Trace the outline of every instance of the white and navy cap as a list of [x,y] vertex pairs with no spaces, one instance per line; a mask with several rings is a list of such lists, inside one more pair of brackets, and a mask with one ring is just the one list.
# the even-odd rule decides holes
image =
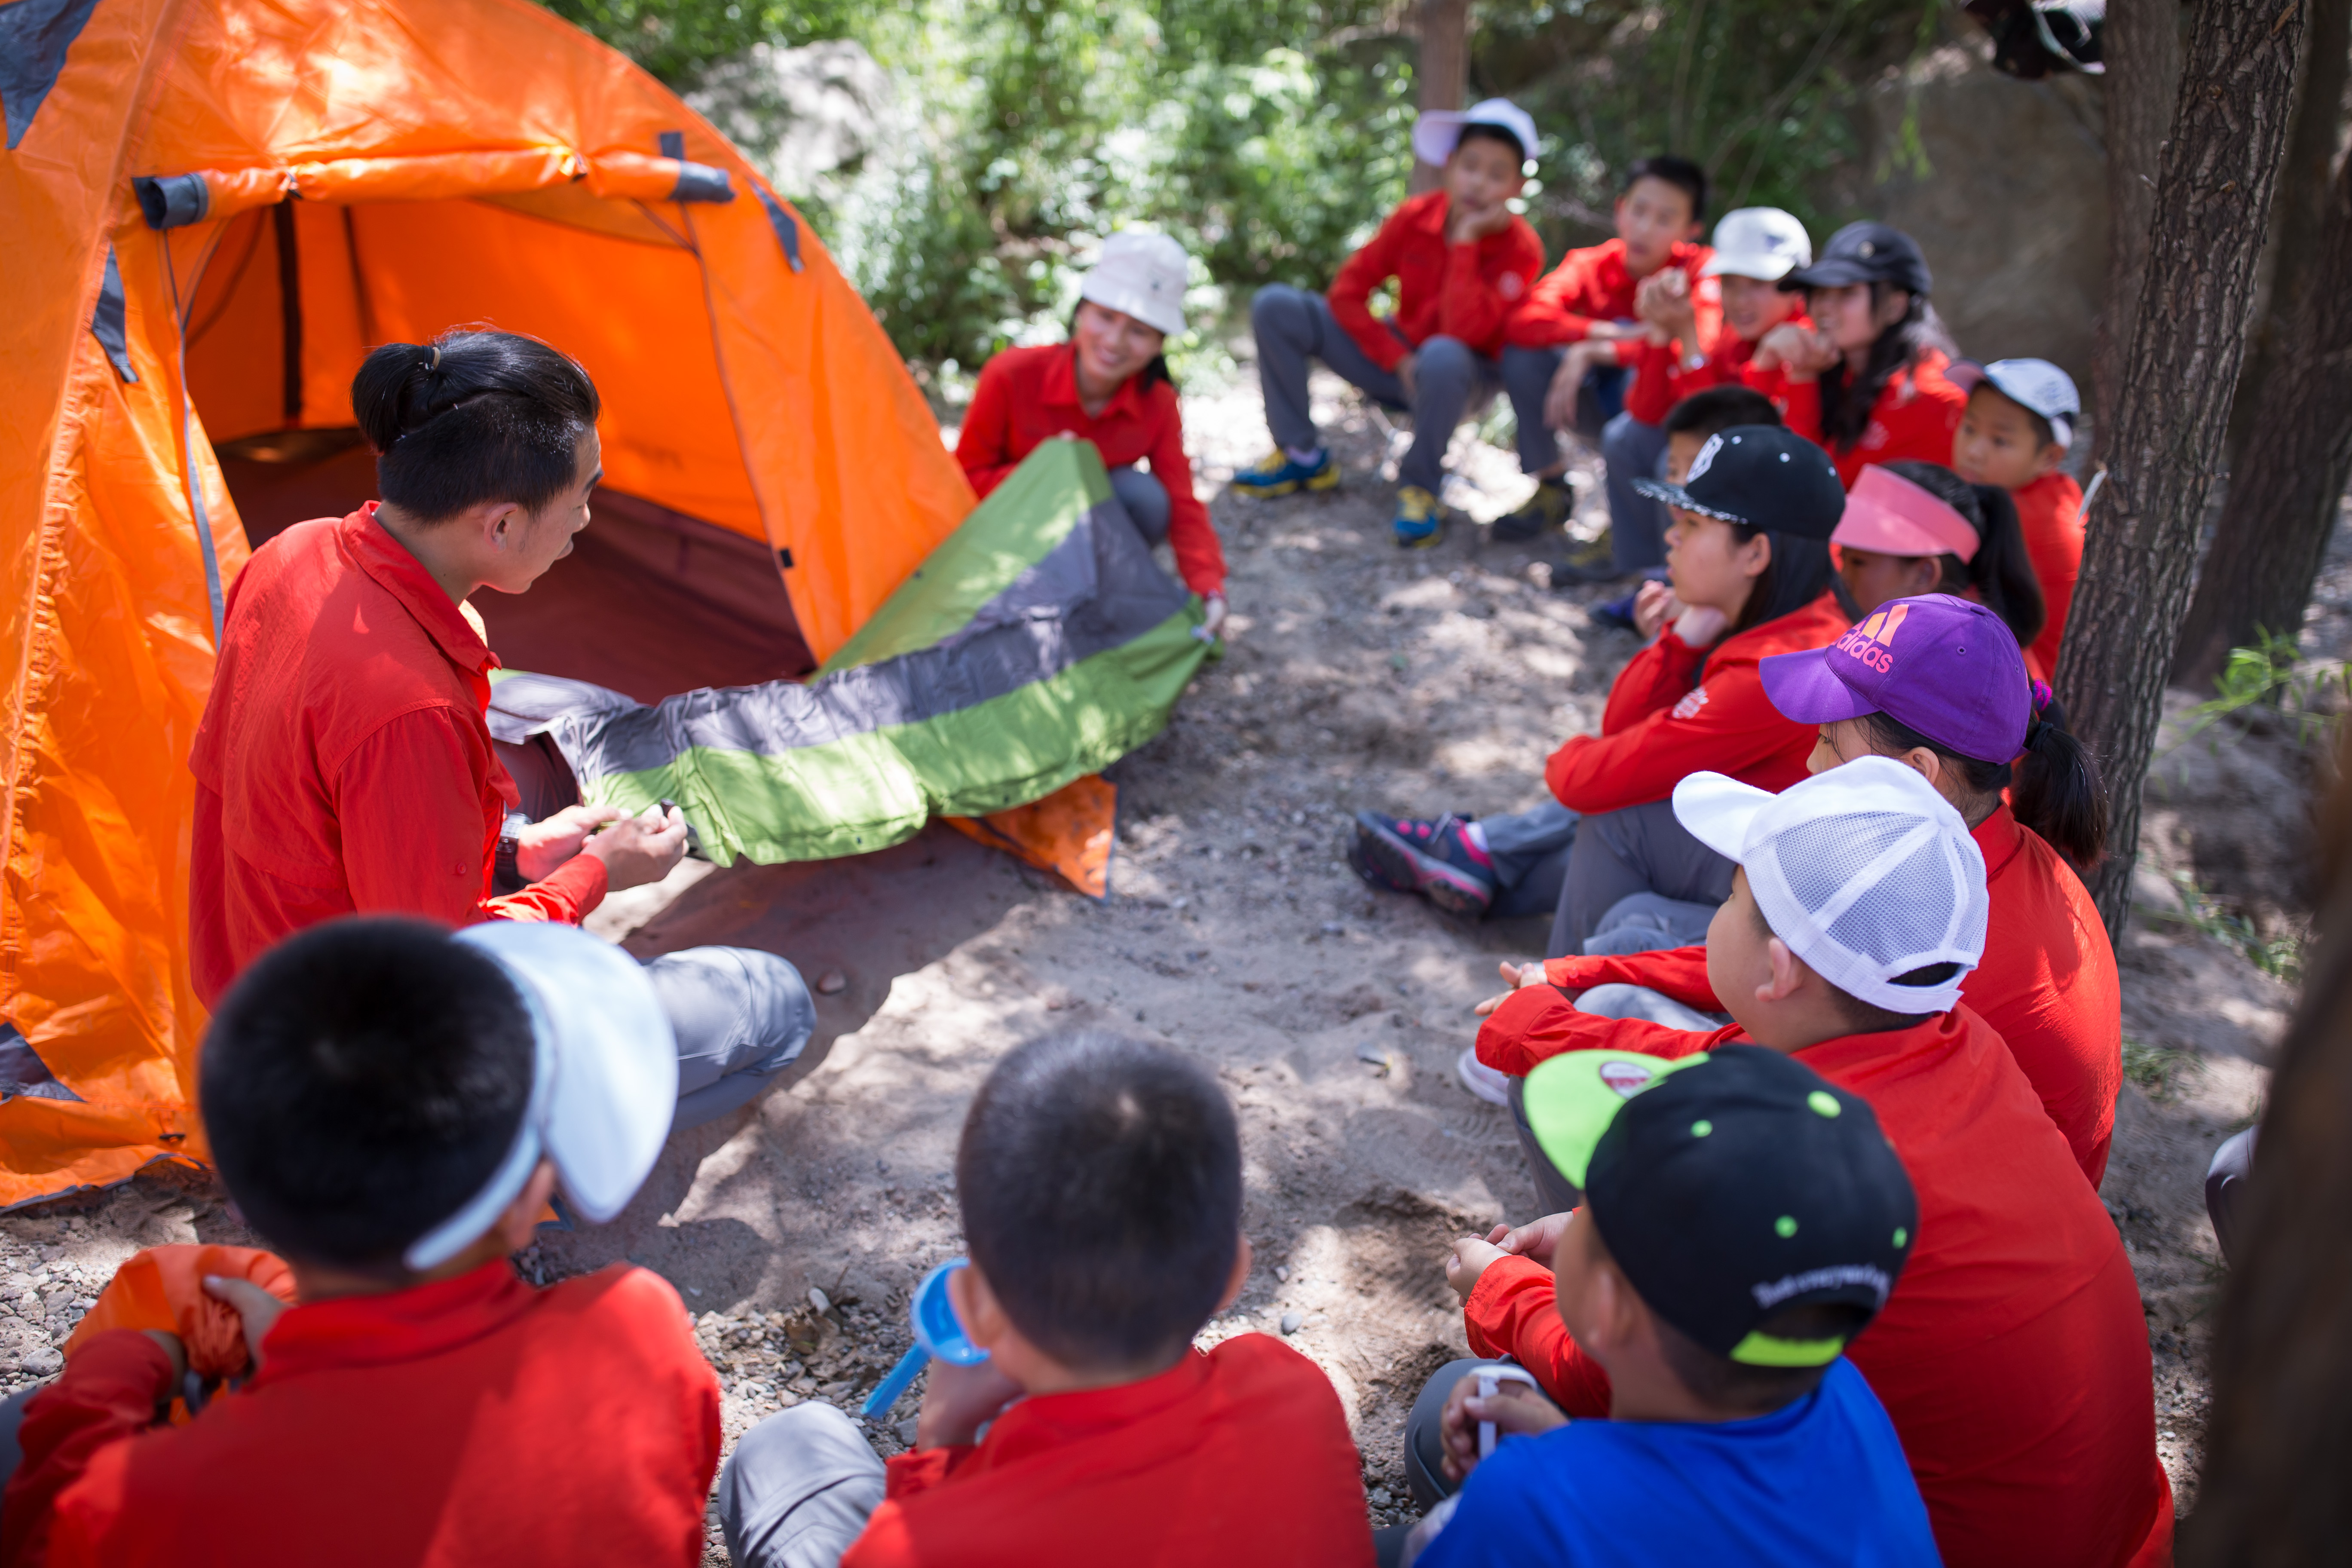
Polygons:
[[[1776,795],[1717,773],[1695,773],[1678,783],[1672,796],[1676,819],[1706,847],[1739,863],[1767,924],[1794,954],[1839,990],[1894,1013],[1910,1015],[1947,1012],[1959,1001],[1961,977],[1981,961],[1990,911],[1983,858],[1959,814],[1917,772],[1888,757],[1866,756],[1811,776]],[[1948,963],[1958,971],[1937,984],[1896,984],[1897,977]]]
[[1812,259],[1811,241],[1803,224],[1791,214],[1771,207],[1746,207],[1728,212],[1718,222],[1712,237],[1713,255],[1701,269],[1703,277],[1733,276],[1776,282],[1793,269],[1809,266]]
[[1967,392],[1984,383],[2050,423],[2055,443],[2062,447],[2071,447],[2074,419],[2082,412],[2077,386],[2064,371],[2047,361],[2029,358],[1999,360],[1984,365],[1971,361],[1956,362],[1948,372],[1948,379]]
[[419,1274],[444,1264],[480,1238],[520,1194],[542,1157],[552,1163],[570,1206],[591,1223],[609,1222],[625,1207],[649,1173],[671,1128],[677,1094],[677,1048],[671,1025],[644,969],[621,950],[566,924],[493,921],[464,929],[453,939],[483,952],[515,985],[530,1018],[535,1055],[530,1096],[514,1141],[482,1189],[404,1249],[403,1262]]
[[1533,159],[1537,148],[1537,131],[1531,116],[1507,99],[1494,98],[1481,101],[1465,110],[1427,110],[1418,116],[1411,141],[1416,157],[1426,163],[1444,164],[1455,150],[1465,128],[1473,125],[1486,125],[1507,132],[1519,142],[1523,160]]
[[1164,234],[1124,229],[1106,238],[1097,263],[1082,279],[1079,298],[1130,316],[1165,334],[1179,334],[1186,329],[1181,308],[1189,280],[1189,259],[1181,244]]

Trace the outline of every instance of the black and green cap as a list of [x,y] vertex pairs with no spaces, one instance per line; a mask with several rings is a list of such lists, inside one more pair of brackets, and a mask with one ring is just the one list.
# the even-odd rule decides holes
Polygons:
[[1757,1046],[1729,1045],[1676,1061],[1617,1051],[1570,1051],[1540,1063],[1524,1080],[1524,1110],[1539,1148],[1589,1199],[1589,1216],[1618,1265],[1651,1309],[1703,1348],[1749,1365],[1791,1367],[1826,1364],[1844,1350],[1844,1338],[1795,1341],[1762,1333],[1760,1325],[1788,1306],[1843,1303],[1874,1314],[1884,1305],[1906,1260],[1918,1224],[1916,1198],[1906,1171],[1865,1101],[1833,1086],[1792,1057]]

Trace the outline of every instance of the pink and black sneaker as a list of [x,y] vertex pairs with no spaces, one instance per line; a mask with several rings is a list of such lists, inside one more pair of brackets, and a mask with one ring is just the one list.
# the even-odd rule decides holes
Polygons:
[[1422,894],[1446,912],[1474,920],[1483,915],[1497,892],[1490,857],[1472,845],[1464,832],[1469,822],[1450,813],[1436,819],[1401,819],[1367,811],[1359,813],[1349,862],[1369,884],[1393,891]]

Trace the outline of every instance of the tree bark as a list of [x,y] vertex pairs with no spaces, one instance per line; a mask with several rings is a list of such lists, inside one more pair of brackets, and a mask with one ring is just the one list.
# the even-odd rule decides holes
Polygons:
[[2093,461],[2105,458],[2119,395],[2122,362],[2140,290],[2159,168],[2174,108],[2180,68],[2179,0],[2110,0],[2102,46],[2105,67],[2103,82],[2111,243],[2105,305],[2095,327],[2093,357],[2095,411]]
[[2164,686],[2189,595],[2200,530],[2242,356],[2259,249],[2282,157],[2305,24],[2305,0],[2205,0],[2196,11],[2148,231],[2148,250],[2105,447],[2110,476],[2089,520],[2087,549],[2057,675],[2058,692],[2105,774],[2114,819],[2106,858],[2089,880],[2111,936],[2119,940],[2128,910],[2144,779],[2161,716]]
[[[1469,0],[1420,0],[1416,7],[1420,37],[1417,79],[1419,89],[1418,108],[1423,111],[1457,110],[1463,107],[1467,78]],[[1410,183],[1411,191],[1417,195],[1436,188],[1444,174],[1441,166],[1416,160]]]
[[2252,424],[2179,642],[2173,684],[2203,691],[2225,666],[2231,648],[2255,643],[2259,629],[2292,636],[2298,632],[2352,468],[2352,161],[2347,159],[2332,185],[2315,272],[2299,310],[2286,327],[2282,351],[2268,378],[2250,391],[2254,405]]

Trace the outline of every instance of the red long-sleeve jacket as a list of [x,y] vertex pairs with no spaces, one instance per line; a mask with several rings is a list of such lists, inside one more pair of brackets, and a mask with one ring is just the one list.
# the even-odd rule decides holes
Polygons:
[[1140,392],[1135,377],[1122,384],[1100,415],[1087,416],[1079,400],[1072,346],[1056,344],[1003,350],[983,367],[962,425],[955,455],[979,497],[990,494],[1043,441],[1066,433],[1091,442],[1108,468],[1145,462],[1170,497],[1169,542],[1186,585],[1203,596],[1222,591],[1227,570],[1206,506],[1196,496],[1176,389],[1163,380]]
[[[1628,268],[1623,240],[1613,238],[1599,246],[1572,250],[1537,284],[1512,318],[1507,337],[1511,343],[1529,347],[1556,347],[1589,337],[1593,323],[1633,319],[1639,279]],[[1683,241],[1673,246],[1664,267],[1685,272],[1696,317],[1696,334],[1701,344],[1715,343],[1720,330],[1719,285],[1699,274],[1713,253],[1708,247]]]
[[1766,656],[1824,647],[1848,629],[1849,622],[1829,593],[1802,608],[1727,638],[1709,650],[1693,649],[1669,628],[1629,661],[1611,689],[1600,735],[1570,738],[1547,762],[1545,780],[1561,804],[1588,816],[1665,799],[1682,778],[1696,771],[1714,770],[1776,793],[1806,776],[1804,763],[1816,740],[1816,727],[1797,724],[1779,712],[1764,692],[1758,666]]
[[688,1331],[679,1297],[656,1275],[622,1264],[542,1289],[523,1285],[502,1258],[455,1278],[391,1293],[338,1298],[287,1310],[268,1333],[259,1370],[238,1390],[219,1395],[188,1426],[154,1426],[158,1400],[172,1394],[169,1357],[137,1330],[111,1330],[80,1347],[58,1382],[29,1403],[18,1437],[23,1457],[0,1509],[0,1564],[14,1568],[286,1568],[331,1562],[351,1568],[454,1568],[508,1563],[700,1563],[706,1501],[721,1447],[718,1382]]
[[[1514,216],[1505,229],[1469,244],[1448,244],[1445,235],[1450,198],[1440,189],[1410,198],[1395,210],[1369,242],[1345,261],[1326,295],[1334,317],[1369,357],[1384,369],[1393,370],[1412,349],[1437,335],[1454,337],[1484,356],[1499,353],[1508,319],[1526,299],[1542,263],[1542,243],[1526,220]],[[1392,278],[1398,285],[1398,308],[1391,322],[1372,315],[1370,295]]]
[[[1679,343],[1661,344],[1643,339],[1636,345],[1620,345],[1620,363],[1633,367],[1636,374],[1627,391],[1624,407],[1637,421],[1653,426],[1662,425],[1675,404],[1695,393],[1722,384],[1748,384],[1780,405],[1785,397],[1782,374],[1777,367],[1771,372],[1757,371],[1751,363],[1758,344],[1722,325],[1704,363],[1693,369],[1684,363],[1685,350]],[[1802,310],[1787,318],[1791,324],[1811,325]],[[1705,281],[1712,289],[1720,280],[1711,279]]]
[[[1956,434],[1968,395],[1947,377],[1949,357],[1931,348],[1914,365],[1891,376],[1879,395],[1861,437],[1849,447],[1830,444],[1823,435],[1819,381],[1782,380],[1777,389],[1759,385],[1780,404],[1788,426],[1828,449],[1843,483],[1850,489],[1864,466],[1908,458],[1949,466]],[[1751,369],[1756,385],[1765,375]]]
[[287,934],[353,911],[414,914],[457,926],[491,918],[576,921],[600,903],[607,886],[604,863],[583,854],[517,895],[490,896],[497,838],[520,795],[493,752],[486,716],[494,657],[469,606],[454,602],[417,560],[375,521],[373,500],[346,517],[298,522],[255,552],[230,589],[215,679],[189,761],[198,784],[192,845],[190,906],[193,977],[199,997],[212,1005],[247,964]]
[[[2169,1562],[2173,1508],[2156,1446],[2147,1328],[2134,1277],[2115,1227],[1999,1036],[1964,1005],[1909,1029],[1832,1039],[1798,1053],[1808,1067],[1869,1102],[1913,1181],[1920,1214],[1915,1247],[1885,1308],[1848,1351],[1895,1422],[1948,1568],[2153,1568]],[[1607,1414],[1608,1377],[1569,1337],[1556,1311],[1551,1272],[1529,1259],[1507,1257],[1486,1268],[1465,1307],[1468,1342],[1475,1355],[1511,1354],[1529,1368],[1573,1416]],[[1518,1033],[1564,1033],[1582,1045],[1622,1048],[1610,1021],[1581,1016],[1551,986],[1516,991],[1488,1023]],[[1690,1050],[1744,1037],[1736,1028],[1681,1037]]]
[[[2004,804],[1972,832],[1986,864],[1990,910],[1983,961],[1961,982],[1964,1002],[1998,1032],[2095,1192],[2107,1163],[2121,1079],[2119,980],[2115,957],[2095,907],[2075,874],[2042,838],[2019,823]],[[1702,1012],[1725,1012],[1706,976],[1705,947],[1612,955],[1548,960],[1545,976],[1569,994],[1615,982],[1644,986]],[[1547,1012],[1548,1031],[1482,1027],[1476,1045],[1481,1061],[1520,1077],[1546,1057],[1583,1045],[1604,1021],[1580,1017],[1575,1025]],[[1685,1033],[1643,1020],[1607,1020],[1609,1047],[1671,1057],[1693,1048]]]
[[2084,544],[2084,529],[2081,515],[2083,493],[2075,479],[2062,472],[2053,471],[2011,492],[2029,557],[2042,591],[2047,613],[2045,626],[2029,650],[2046,675],[2055,672],[2071,601],[2079,577]]
[[[1097,1568],[1109,1543],[1126,1541],[1118,1554],[1143,1564],[1276,1563],[1310,1568],[1370,1568],[1373,1556],[1357,1452],[1337,1394],[1318,1366],[1273,1338],[1243,1333],[1205,1352],[1189,1352],[1174,1369],[1134,1384],[1023,1399],[996,1419],[977,1446],[910,1450],[889,1460],[885,1500],[842,1560],[842,1568],[908,1568],[950,1563],[969,1568]],[[1129,1539],[1146,1521],[1145,1539]]]

